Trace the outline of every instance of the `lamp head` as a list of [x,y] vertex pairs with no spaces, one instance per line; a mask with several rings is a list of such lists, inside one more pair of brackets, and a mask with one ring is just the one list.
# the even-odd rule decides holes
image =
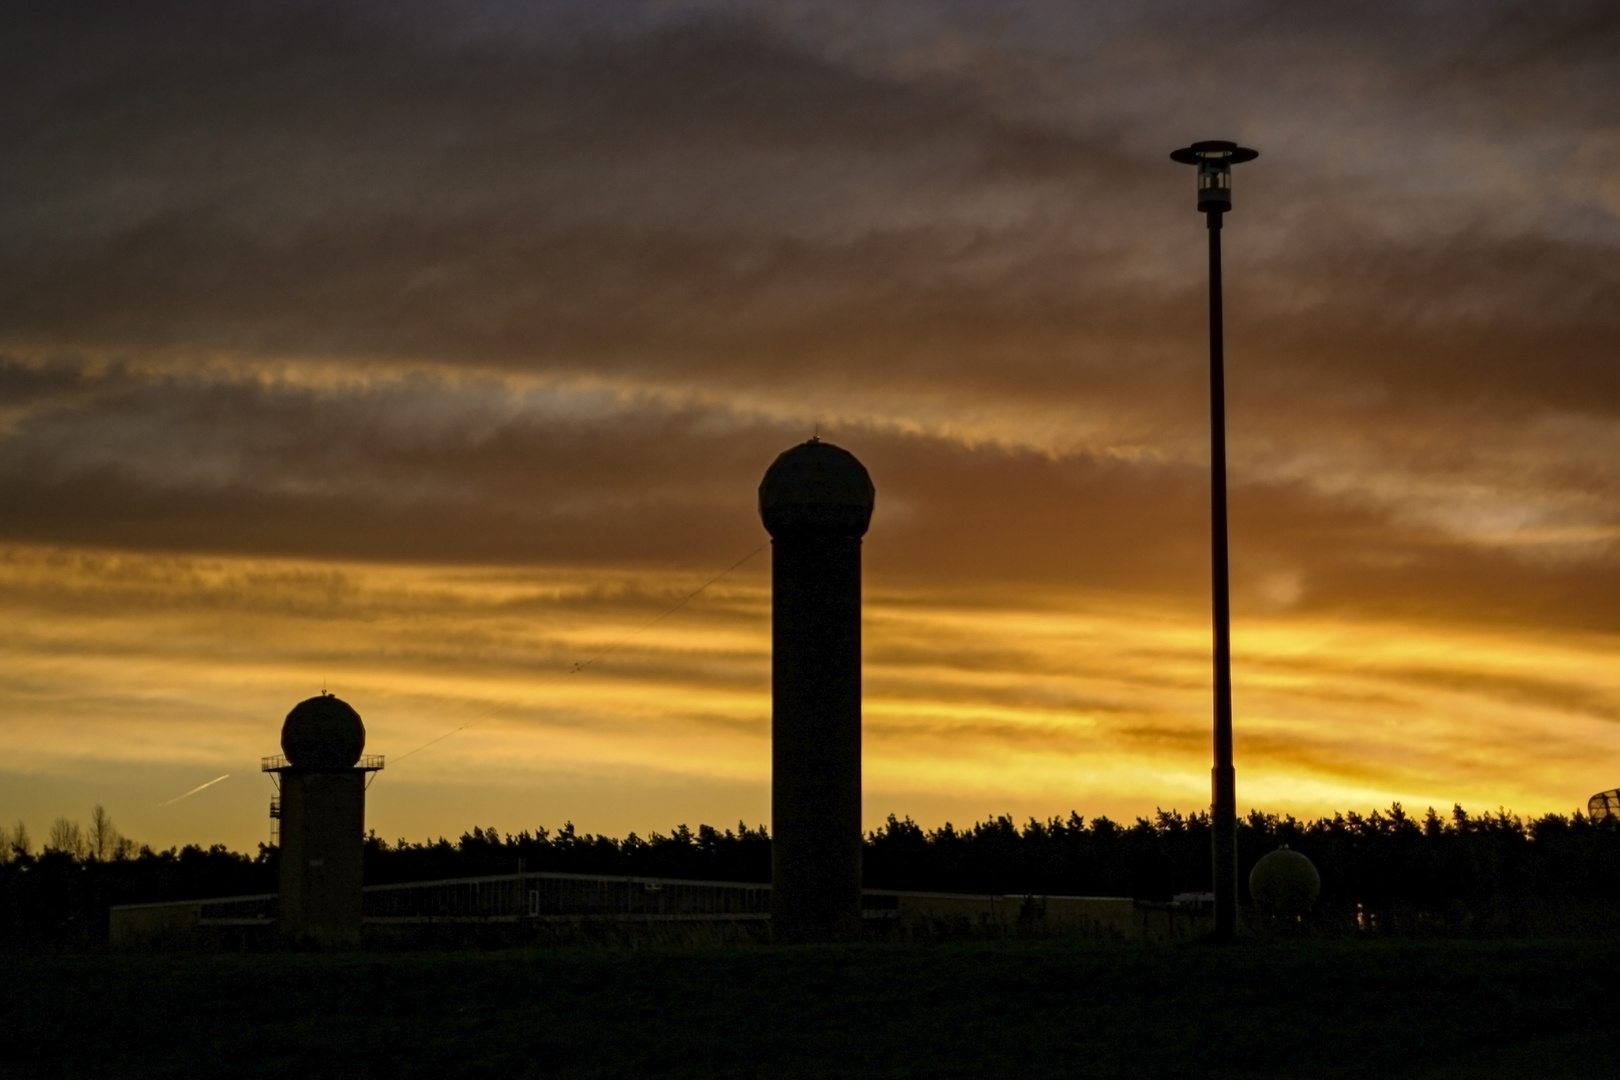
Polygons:
[[1197,209],[1204,212],[1221,213],[1231,208],[1231,165],[1253,160],[1259,156],[1258,151],[1241,147],[1231,141],[1211,140],[1198,142],[1169,154],[1173,161],[1197,166]]

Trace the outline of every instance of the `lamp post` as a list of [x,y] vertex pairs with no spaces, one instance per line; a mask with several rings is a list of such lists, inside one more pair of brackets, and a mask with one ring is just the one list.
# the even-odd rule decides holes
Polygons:
[[1221,257],[1220,240],[1223,214],[1231,208],[1231,165],[1256,159],[1258,152],[1227,141],[1201,141],[1171,153],[1172,160],[1197,167],[1197,209],[1205,213],[1208,231],[1209,293],[1214,710],[1214,766],[1212,770],[1212,850],[1216,940],[1234,941],[1237,931],[1237,864],[1235,774],[1233,765],[1230,654],[1230,605],[1229,601]]

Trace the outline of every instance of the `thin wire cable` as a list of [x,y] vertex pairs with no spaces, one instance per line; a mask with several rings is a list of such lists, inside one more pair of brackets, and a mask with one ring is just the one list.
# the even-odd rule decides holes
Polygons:
[[[584,661],[575,663],[564,673],[553,672],[539,680],[543,682],[566,675],[578,674],[679,611],[698,596],[736,570],[763,551],[768,545],[762,544],[707,581],[656,617]],[[394,764],[451,737],[476,723],[475,718],[391,760]]]
[[766,545],[761,545],[706,582],[695,591],[685,597],[672,607],[628,635],[586,660],[573,665],[567,674],[576,674],[628,643],[641,634],[677,612],[693,599],[764,550]]

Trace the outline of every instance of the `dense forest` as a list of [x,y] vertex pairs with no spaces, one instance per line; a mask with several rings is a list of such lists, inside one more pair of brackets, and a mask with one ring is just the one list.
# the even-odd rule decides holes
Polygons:
[[[1243,876],[1261,855],[1284,844],[1309,856],[1321,873],[1323,889],[1311,930],[1324,933],[1476,934],[1620,933],[1620,827],[1576,814],[1524,819],[1505,811],[1473,817],[1460,807],[1412,818],[1397,804],[1382,812],[1341,814],[1310,821],[1252,812],[1240,825],[1240,868]],[[1210,887],[1210,837],[1208,816],[1161,811],[1128,824],[1077,815],[1019,824],[1005,815],[965,828],[927,829],[892,816],[865,841],[864,876],[867,887],[972,893],[1129,896],[1154,902]],[[12,946],[95,946],[104,936],[109,905],[275,892],[277,851],[269,845],[248,856],[217,845],[156,851],[121,838],[98,807],[88,830],[60,820],[38,853],[22,827],[0,831],[0,940]],[[493,828],[474,828],[455,841],[389,843],[373,834],[366,839],[366,881],[370,884],[545,871],[732,881],[769,881],[771,841],[765,829],[738,824],[737,830],[680,826],[670,833],[618,838],[577,832],[572,825],[506,835]]]

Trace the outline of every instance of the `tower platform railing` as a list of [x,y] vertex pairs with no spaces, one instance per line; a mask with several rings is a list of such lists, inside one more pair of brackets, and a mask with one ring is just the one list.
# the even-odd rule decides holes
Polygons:
[[[280,772],[295,767],[284,754],[278,754],[261,758],[261,771],[268,773]],[[385,755],[362,755],[351,768],[361,771],[382,771],[385,766]]]

